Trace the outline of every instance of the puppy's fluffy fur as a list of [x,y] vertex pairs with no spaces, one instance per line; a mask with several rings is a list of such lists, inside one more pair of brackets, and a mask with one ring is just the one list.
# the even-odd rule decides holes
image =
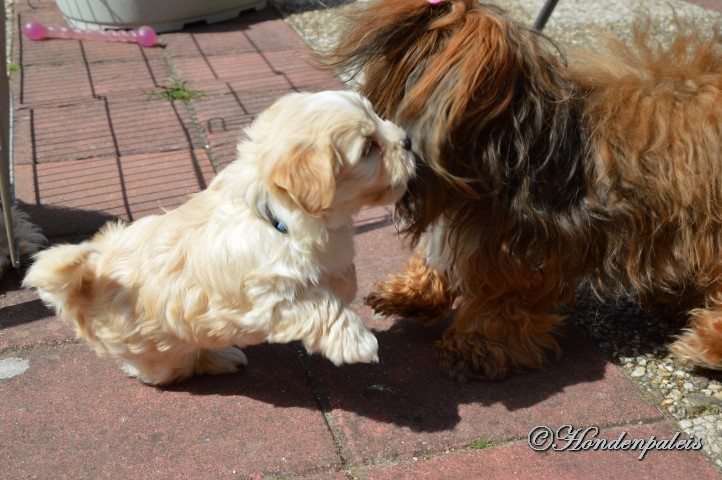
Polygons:
[[499,378],[520,367],[542,367],[547,350],[559,349],[551,334],[562,319],[557,307],[574,299],[576,285],[587,281],[603,295],[633,294],[645,302],[662,302],[687,310],[691,325],[670,348],[686,363],[722,369],[722,44],[717,31],[710,38],[684,27],[667,48],[658,44],[644,25],[636,27],[632,46],[612,41],[608,53],[580,56],[567,65],[546,38],[512,19],[500,8],[473,0],[446,0],[433,6],[426,0],[385,0],[366,3],[353,16],[328,64],[351,73],[364,72],[361,90],[379,111],[407,129],[423,162],[398,208],[417,247],[404,273],[381,283],[367,299],[377,312],[434,319],[445,316],[457,301],[453,323],[437,346],[442,368],[461,380],[474,377]]
[[[18,253],[22,256],[30,255],[38,251],[47,241],[40,228],[31,222],[29,214],[21,210],[16,206],[12,206],[11,211],[14,237],[15,237],[18,249]],[[0,278],[4,274],[5,270],[10,264],[10,250],[6,233],[6,229],[5,220],[2,208],[0,208]]]
[[257,118],[238,147],[238,159],[219,174],[205,190],[174,211],[144,218],[129,225],[109,224],[91,240],[77,245],[58,245],[37,255],[24,284],[37,288],[41,298],[56,308],[60,316],[74,322],[78,336],[88,341],[99,354],[118,358],[128,373],[150,384],[165,384],[203,373],[220,374],[234,371],[247,360],[238,346],[300,340],[310,352],[320,352],[336,364],[377,361],[377,341],[348,306],[356,292],[351,216],[364,205],[390,204],[401,198],[415,165],[404,130],[376,116],[367,100],[352,92],[324,92],[315,94],[292,94],[282,98]]

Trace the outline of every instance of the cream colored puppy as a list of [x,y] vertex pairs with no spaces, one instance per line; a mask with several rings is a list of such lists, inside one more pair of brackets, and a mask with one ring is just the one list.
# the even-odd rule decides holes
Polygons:
[[401,128],[376,116],[367,100],[356,93],[334,91],[311,94],[289,94],[273,104],[246,131],[248,139],[239,143],[237,160],[221,171],[206,190],[193,196],[186,204],[163,215],[146,217],[129,225],[109,224],[91,240],[77,245],[59,245],[38,254],[25,279],[25,285],[37,288],[42,299],[75,324],[78,336],[88,341],[98,354],[117,357],[128,374],[150,384],[165,384],[203,373],[231,373],[247,361],[239,347],[265,342],[280,343],[300,340],[308,351],[321,353],[335,363],[377,362],[377,340],[348,305],[356,294],[352,217],[363,206],[397,202],[415,168],[409,140]]

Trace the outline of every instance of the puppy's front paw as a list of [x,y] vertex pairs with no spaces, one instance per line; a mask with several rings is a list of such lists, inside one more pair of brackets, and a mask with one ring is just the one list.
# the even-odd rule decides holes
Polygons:
[[378,343],[376,337],[364,325],[360,317],[354,312],[347,309],[342,316],[330,329],[327,335],[320,343],[319,351],[336,365],[340,365],[344,363],[378,363]]
[[343,358],[343,363],[378,363],[378,343],[376,337],[363,326],[363,330],[347,340],[347,344],[342,352]]

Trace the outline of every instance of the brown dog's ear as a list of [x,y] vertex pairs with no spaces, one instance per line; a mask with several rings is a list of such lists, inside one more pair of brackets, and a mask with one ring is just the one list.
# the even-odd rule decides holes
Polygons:
[[286,157],[275,163],[269,172],[268,177],[269,185],[273,188],[282,190],[306,213],[313,216],[318,216],[330,207],[335,195],[336,185],[335,177],[337,165],[341,165],[338,154],[331,145],[302,144],[294,146],[290,151],[285,153]]

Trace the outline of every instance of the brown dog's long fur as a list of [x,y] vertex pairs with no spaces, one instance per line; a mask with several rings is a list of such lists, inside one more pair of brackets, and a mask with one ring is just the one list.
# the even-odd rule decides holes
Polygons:
[[629,292],[646,302],[660,300],[684,304],[691,314],[691,326],[671,347],[684,362],[722,369],[722,51],[718,31],[709,39],[685,27],[665,49],[648,37],[651,29],[637,26],[631,48],[612,41],[609,54],[580,56],[568,65],[551,42],[494,6],[471,0],[447,0],[434,6],[425,0],[382,0],[363,4],[354,15],[329,60],[330,67],[364,75],[361,90],[381,114],[401,124],[409,133],[422,160],[418,175],[397,207],[417,248],[404,273],[380,283],[367,300],[379,313],[441,318],[457,303],[455,319],[437,346],[442,368],[457,378],[499,378],[520,367],[541,367],[547,350],[558,349],[552,331],[563,319],[557,307],[574,299],[576,285],[586,281],[606,296]]

